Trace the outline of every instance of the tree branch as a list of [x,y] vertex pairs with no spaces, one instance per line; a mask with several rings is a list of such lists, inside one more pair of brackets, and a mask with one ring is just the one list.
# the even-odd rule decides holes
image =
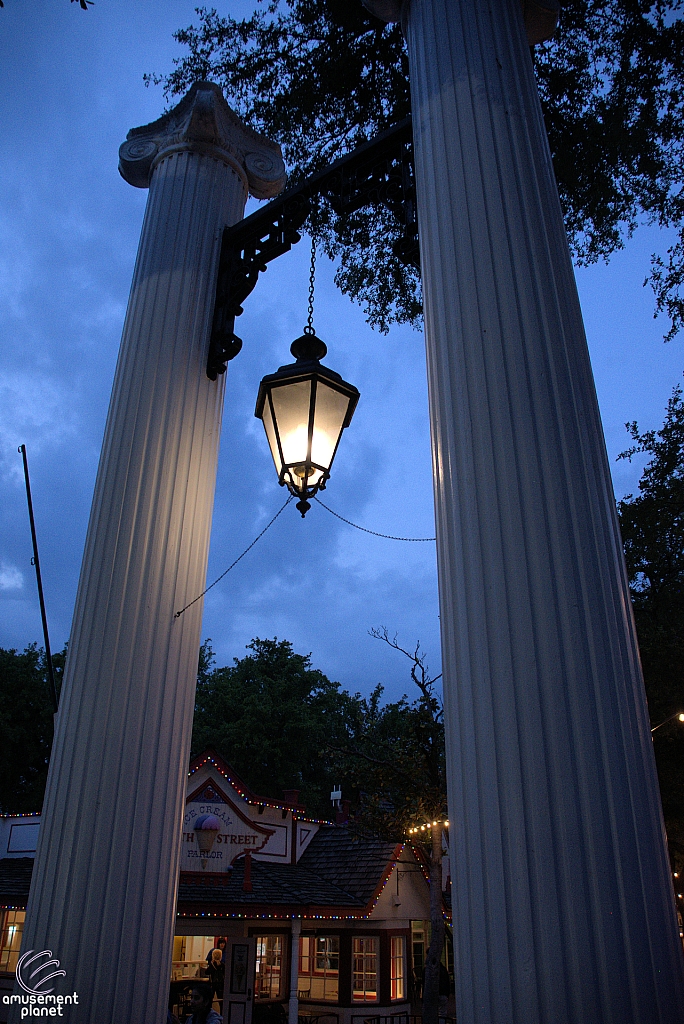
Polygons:
[[412,663],[410,673],[412,679],[427,702],[435,701],[441,709],[441,702],[433,691],[434,683],[442,677],[442,673],[432,678],[428,677],[428,672],[425,662],[425,655],[420,653],[420,641],[416,641],[416,646],[413,654],[398,643],[396,633],[391,639],[386,627],[372,627],[369,631],[370,636],[386,643],[395,650],[405,655]]

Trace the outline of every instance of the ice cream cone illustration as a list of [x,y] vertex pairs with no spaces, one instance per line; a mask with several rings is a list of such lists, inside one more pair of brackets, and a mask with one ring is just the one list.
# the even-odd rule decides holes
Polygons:
[[217,836],[221,829],[221,821],[214,815],[209,814],[198,817],[194,825],[201,857],[201,863],[202,869],[206,868],[208,856],[211,851]]

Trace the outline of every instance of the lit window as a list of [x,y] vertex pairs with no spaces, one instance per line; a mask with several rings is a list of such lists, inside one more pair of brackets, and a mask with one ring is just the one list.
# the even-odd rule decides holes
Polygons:
[[353,938],[353,1002],[377,1002],[377,938],[360,936]]
[[281,995],[282,949],[282,935],[277,935],[256,936],[256,964],[255,987],[255,999],[278,999]]
[[2,915],[2,930],[0,938],[0,970],[8,972],[14,972],[18,960],[25,917],[25,910],[7,910]]
[[390,965],[391,997],[392,1000],[401,1000],[405,998],[405,940],[403,936],[391,936],[391,961]]
[[339,989],[339,936],[307,936],[300,937],[299,948],[298,999],[331,1002],[337,1002]]
[[412,921],[411,924],[412,935],[411,948],[412,959],[411,963],[413,975],[415,995],[417,999],[422,999],[422,992],[425,954],[428,942],[428,937],[424,926],[424,922],[416,921]]

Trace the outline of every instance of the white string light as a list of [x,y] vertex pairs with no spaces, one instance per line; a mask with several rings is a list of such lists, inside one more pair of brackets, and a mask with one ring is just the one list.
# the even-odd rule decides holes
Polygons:
[[426,822],[425,824],[407,829],[407,833],[412,835],[423,831],[431,830],[433,826],[438,826],[442,828],[449,828],[449,820],[435,821],[430,822]]

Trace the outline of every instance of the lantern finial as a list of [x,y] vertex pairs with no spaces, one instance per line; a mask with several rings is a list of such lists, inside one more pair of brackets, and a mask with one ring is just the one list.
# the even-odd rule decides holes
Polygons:
[[305,329],[305,333],[294,341],[290,346],[290,350],[293,356],[300,362],[320,361],[327,353],[327,347],[324,342],[315,335],[313,331],[309,332]]

